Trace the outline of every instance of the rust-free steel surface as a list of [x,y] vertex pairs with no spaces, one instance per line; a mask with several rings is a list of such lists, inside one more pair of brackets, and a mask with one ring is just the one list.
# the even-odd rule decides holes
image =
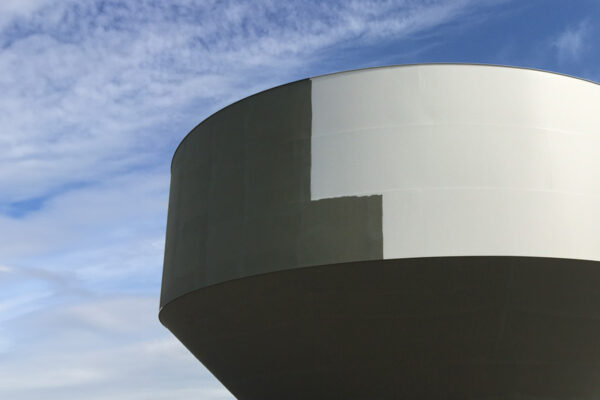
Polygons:
[[349,263],[276,272],[231,281],[197,290],[171,302],[161,311],[161,320],[212,373],[239,399],[370,399],[391,398],[424,399],[596,399],[600,396],[600,268],[599,262],[525,257],[449,257]]

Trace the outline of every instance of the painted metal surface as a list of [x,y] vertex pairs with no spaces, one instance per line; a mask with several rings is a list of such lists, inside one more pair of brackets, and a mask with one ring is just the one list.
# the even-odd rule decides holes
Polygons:
[[370,261],[291,269],[234,280],[194,291],[167,304],[161,313],[161,320],[204,365],[240,400],[374,399],[523,400],[597,400],[600,396],[600,279],[599,262],[550,258],[486,257],[442,257]]
[[310,196],[311,138],[311,81],[305,80],[273,89],[240,101],[218,112],[196,127],[179,148],[173,160],[161,306],[179,296],[200,288],[238,278],[297,267],[382,258],[381,196],[340,196],[336,198],[313,201]]
[[292,83],[246,98],[218,112],[196,127],[181,145],[174,158],[161,305],[192,290],[225,281],[277,270],[342,262],[413,257],[491,255],[554,257],[600,260],[600,146],[600,86],[583,80],[539,71],[476,65],[417,65],[346,72]]
[[383,194],[384,258],[483,255],[539,256],[600,260],[600,85],[555,74],[501,67],[464,65],[425,65],[385,68],[336,74],[313,79],[312,98],[313,121],[312,128],[311,198],[316,199],[353,195]]
[[477,65],[414,65],[346,72],[295,82],[238,101],[201,122],[182,142],[173,158],[160,320],[237,398],[252,400],[324,398],[363,399],[600,399],[600,134],[600,85],[542,71]]

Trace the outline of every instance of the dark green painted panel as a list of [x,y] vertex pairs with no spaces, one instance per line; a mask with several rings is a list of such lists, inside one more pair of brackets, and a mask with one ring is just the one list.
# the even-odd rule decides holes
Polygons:
[[294,269],[240,279],[194,291],[167,304],[160,313],[160,319],[211,372],[239,399],[352,399],[547,400],[598,400],[600,396],[600,263],[595,261],[526,257],[435,257],[346,263]]
[[298,261],[300,265],[314,265],[382,258],[382,229],[381,196],[366,196],[364,197],[347,197],[314,201],[304,208],[302,214],[300,234],[298,244]]
[[196,289],[238,278],[286,269],[350,261],[381,259],[383,254],[381,196],[351,197],[310,201],[311,148],[311,81],[305,80],[272,89],[235,103],[218,112],[199,125],[187,136],[178,149],[173,159],[161,306],[181,295]]

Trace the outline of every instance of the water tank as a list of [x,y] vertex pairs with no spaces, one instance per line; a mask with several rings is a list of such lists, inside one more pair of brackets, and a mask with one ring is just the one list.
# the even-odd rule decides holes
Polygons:
[[599,399],[600,389],[600,85],[563,75],[527,69],[480,65],[433,64],[375,68],[316,77],[273,88],[231,104],[203,121],[182,141],[173,158],[160,315],[160,320],[237,398],[255,400],[326,399]]

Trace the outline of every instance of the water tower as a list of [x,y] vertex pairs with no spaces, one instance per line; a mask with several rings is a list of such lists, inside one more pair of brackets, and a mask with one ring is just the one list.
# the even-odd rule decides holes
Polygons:
[[333,74],[291,83],[256,94],[222,109],[198,125],[183,141],[173,157],[160,320],[239,400],[324,399],[600,399],[600,86],[592,82],[542,71],[497,66],[436,64],[377,68]]

